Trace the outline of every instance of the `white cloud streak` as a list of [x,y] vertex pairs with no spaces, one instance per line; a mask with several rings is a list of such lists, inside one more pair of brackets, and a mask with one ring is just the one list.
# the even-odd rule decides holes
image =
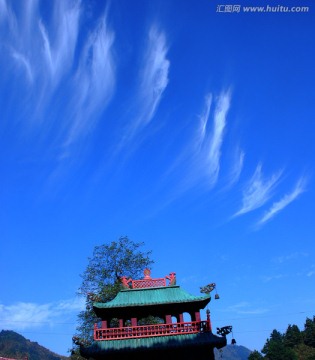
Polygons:
[[0,21],[3,21],[8,15],[7,16],[8,10],[7,5],[5,0],[0,0]]
[[90,36],[83,50],[80,60],[79,65],[74,81],[74,94],[70,110],[75,109],[70,116],[72,123],[66,141],[64,145],[67,146],[74,142],[80,136],[91,131],[95,126],[98,120],[100,112],[105,109],[113,94],[115,86],[115,69],[113,57],[113,53],[114,34],[107,26],[106,21],[106,17],[104,17],[95,31]]
[[27,70],[28,74],[32,74],[32,79],[36,80],[37,87],[45,85],[48,80],[50,81],[50,90],[58,85],[63,75],[72,68],[79,29],[80,7],[79,1],[55,1],[54,3],[52,16],[46,25],[40,17],[38,1],[34,1],[28,1],[23,4],[20,14],[15,14],[9,6],[3,0],[0,7],[3,11],[2,16],[2,22],[8,25],[7,32],[6,42],[11,50],[11,54],[14,59],[24,63]]
[[252,308],[252,305],[249,303],[244,301],[239,303],[238,303],[228,307],[227,310],[227,311],[234,312],[237,314],[242,315],[254,315],[263,314],[269,312],[269,309],[263,308]]
[[238,147],[237,147],[234,152],[233,161],[232,167],[230,172],[229,177],[227,188],[229,188],[236,183],[237,183],[241,175],[241,173],[243,169],[245,156],[245,152]]
[[230,93],[226,92],[221,94],[218,100],[214,115],[214,124],[211,138],[210,139],[208,152],[206,165],[207,165],[211,183],[215,183],[217,180],[220,168],[220,164],[221,148],[223,140],[224,131],[226,124],[226,116],[230,106]]
[[149,32],[148,43],[143,55],[143,62],[142,69],[139,80],[139,87],[135,101],[135,104],[137,108],[136,114],[127,126],[121,142],[118,147],[120,149],[133,139],[134,136],[144,128],[150,124],[156,113],[164,92],[167,87],[169,81],[168,74],[169,74],[170,62],[167,58],[168,49],[166,37],[165,33],[156,26],[152,26]]
[[274,280],[278,280],[286,277],[288,276],[281,274],[274,274],[276,275],[266,276],[262,276],[262,281],[265,282],[269,282]]
[[[83,3],[78,0],[57,0],[52,3],[50,15],[44,18],[41,16],[39,2],[34,0],[23,3],[21,11],[17,12],[12,4],[1,0],[0,7],[3,11],[0,18],[2,30],[6,35],[4,42],[5,55],[14,60],[15,66],[25,74],[25,78],[13,72],[11,77],[16,77],[16,86],[20,92],[27,83],[27,107],[31,114],[25,118],[30,120],[25,126],[41,126],[42,132],[46,135],[48,131],[55,131],[52,137],[62,144],[62,154],[59,159],[63,158],[68,151],[69,146],[81,139],[93,129],[99,120],[101,113],[109,103],[115,87],[115,69],[113,55],[114,34],[107,26],[106,13],[100,20],[96,28],[92,28],[88,34],[82,34],[78,44],[81,16],[84,15]],[[68,98],[62,109],[57,105],[54,112],[50,111],[51,107],[55,106],[57,98]]]
[[197,151],[200,151],[206,137],[207,133],[207,125],[210,117],[210,113],[213,100],[213,98],[212,94],[207,94],[205,98],[205,100],[204,109],[202,114],[200,117],[199,127],[197,132],[197,136],[195,142]]
[[165,33],[158,30],[154,25],[149,32],[149,41],[145,56],[145,63],[141,78],[140,90],[140,94],[142,106],[142,113],[137,122],[136,126],[145,125],[151,121],[156,111],[160,101],[169,81],[168,76],[170,64],[170,61],[166,58],[168,49],[167,46]]
[[277,257],[272,259],[272,262],[280,264],[293,260],[295,260],[299,258],[303,258],[308,257],[308,254],[303,252],[295,252],[288,255],[285,255]]
[[279,201],[273,203],[271,207],[258,222],[257,225],[260,226],[269,221],[277,214],[290,204],[292,202],[298,198],[305,190],[305,186],[306,184],[305,179],[301,178],[300,178],[298,182],[296,184],[292,192],[283,196]]
[[[194,136],[188,146],[186,145],[182,153],[173,166],[172,171],[176,170],[181,179],[177,184],[176,190],[174,198],[186,191],[195,186],[201,186],[206,188],[206,190],[212,189],[216,184],[219,176],[221,155],[224,136],[231,99],[231,94],[229,90],[223,92],[216,98],[210,93],[205,96],[203,109],[198,119],[198,123],[195,127]],[[183,172],[182,166],[184,166],[184,177]]]
[[33,303],[20,302],[10,305],[6,305],[0,304],[0,323],[2,327],[23,330],[30,328],[39,327],[47,324],[53,325],[56,323],[64,321],[68,315],[75,313],[84,309],[84,300],[80,298],[76,298],[72,299],[64,300],[56,303],[39,304]]
[[262,206],[272,197],[274,189],[277,186],[282,173],[282,171],[279,171],[271,176],[269,179],[264,179],[262,172],[262,165],[258,164],[254,173],[243,192],[242,205],[239,211],[234,214],[234,217],[250,212]]
[[197,133],[195,140],[193,161],[197,166],[194,170],[196,177],[205,176],[208,186],[213,187],[216,183],[218,179],[220,168],[221,149],[223,144],[224,132],[226,125],[226,119],[230,104],[231,98],[230,91],[222,92],[215,102],[214,112],[211,125],[209,124],[211,119],[212,114],[211,110],[213,99],[212,95],[208,94],[205,98],[204,110],[201,116]]
[[15,51],[12,51],[12,56],[16,61],[18,65],[22,67],[25,71],[27,79],[28,79],[29,83],[33,83],[33,73],[30,62],[29,61],[25,56]]
[[238,181],[240,177],[243,167],[244,164],[245,152],[239,149],[237,149],[236,153],[236,157],[232,171],[231,176],[231,182],[234,183]]
[[72,65],[78,36],[80,12],[79,2],[56,1],[53,12],[52,25],[53,30],[50,38],[47,30],[41,20],[39,23],[39,27],[43,43],[43,47],[42,49],[44,58],[54,86],[58,84],[64,73],[68,72]]

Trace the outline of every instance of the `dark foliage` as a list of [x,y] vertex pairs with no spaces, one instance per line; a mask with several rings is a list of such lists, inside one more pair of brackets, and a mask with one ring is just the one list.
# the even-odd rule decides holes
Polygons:
[[[315,317],[312,319],[307,318],[304,326],[304,330],[301,332],[297,325],[289,325],[285,333],[283,334],[276,330],[273,331],[263,347],[262,352],[265,356],[264,359],[269,360],[315,360]],[[251,360],[259,359],[259,357],[253,357],[254,355],[248,359]]]
[[28,340],[21,335],[13,331],[5,330],[0,331],[0,356],[5,357],[21,359],[25,358],[26,356],[31,360],[64,360],[68,358],[53,353],[47,349],[35,342]]
[[297,325],[289,325],[284,336],[284,344],[286,347],[293,348],[300,344],[302,344],[303,340],[303,337],[301,332]]
[[[131,241],[128,237],[122,237],[118,240],[110,243],[94,247],[93,256],[88,259],[88,264],[86,269],[82,275],[82,283],[78,293],[86,298],[86,309],[78,314],[78,321],[77,334],[75,335],[76,343],[87,344],[91,343],[93,339],[93,325],[99,320],[93,312],[93,301],[107,302],[112,300],[121,289],[121,284],[120,277],[125,276],[133,279],[137,279],[143,276],[143,270],[154,263],[150,258],[151,252],[141,250],[144,244]],[[76,345],[72,350],[72,359],[77,360],[81,359],[78,353],[78,346]],[[114,327],[118,325],[114,319],[110,325]]]
[[262,360],[263,358],[263,356],[256,350],[255,350],[249,355],[248,360]]
[[303,336],[304,340],[304,344],[313,348],[315,348],[315,316],[313,316],[313,319],[311,319],[307,318],[304,327]]

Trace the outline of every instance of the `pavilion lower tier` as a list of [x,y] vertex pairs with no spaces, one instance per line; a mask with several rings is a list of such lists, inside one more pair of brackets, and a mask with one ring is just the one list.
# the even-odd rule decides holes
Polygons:
[[189,360],[193,359],[200,360],[214,360],[214,348],[221,348],[226,346],[226,338],[217,336],[208,330],[204,332],[173,334],[172,336],[168,335],[151,336],[145,337],[124,338],[113,340],[95,340],[92,345],[87,347],[81,347],[81,355],[87,359],[94,360],[131,360],[129,359],[146,360],[148,359],[153,360],[173,360],[178,358],[182,360]]

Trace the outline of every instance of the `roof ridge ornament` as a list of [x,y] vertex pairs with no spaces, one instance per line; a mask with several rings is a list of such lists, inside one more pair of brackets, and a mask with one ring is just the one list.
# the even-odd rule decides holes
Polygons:
[[126,276],[122,276],[120,279],[122,284],[122,287],[125,289],[130,289],[129,283],[133,281],[132,280],[130,277],[128,280]]
[[[120,277],[121,284],[123,289],[125,290],[132,289],[162,287],[171,286],[175,286],[176,284],[176,273],[172,272],[168,275],[163,278],[151,278],[151,270],[147,268],[144,271],[144,278],[140,280],[134,280],[131,278],[128,279],[127,276],[124,276]],[[170,280],[168,284],[166,284],[166,280]],[[130,285],[131,282],[131,287]]]
[[145,268],[147,269],[144,269],[144,279],[151,279],[151,270],[149,268]]
[[172,286],[176,285],[176,274],[175,272],[171,272],[168,277],[167,275],[165,278],[169,280],[169,282],[168,286]]

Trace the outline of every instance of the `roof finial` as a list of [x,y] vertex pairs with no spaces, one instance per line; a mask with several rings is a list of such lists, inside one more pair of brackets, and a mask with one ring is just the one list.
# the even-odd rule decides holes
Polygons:
[[144,279],[151,279],[151,270],[147,268],[144,270]]
[[169,286],[173,286],[176,285],[176,274],[175,272],[171,272],[169,275],[169,276],[164,277],[170,281],[169,283]]

